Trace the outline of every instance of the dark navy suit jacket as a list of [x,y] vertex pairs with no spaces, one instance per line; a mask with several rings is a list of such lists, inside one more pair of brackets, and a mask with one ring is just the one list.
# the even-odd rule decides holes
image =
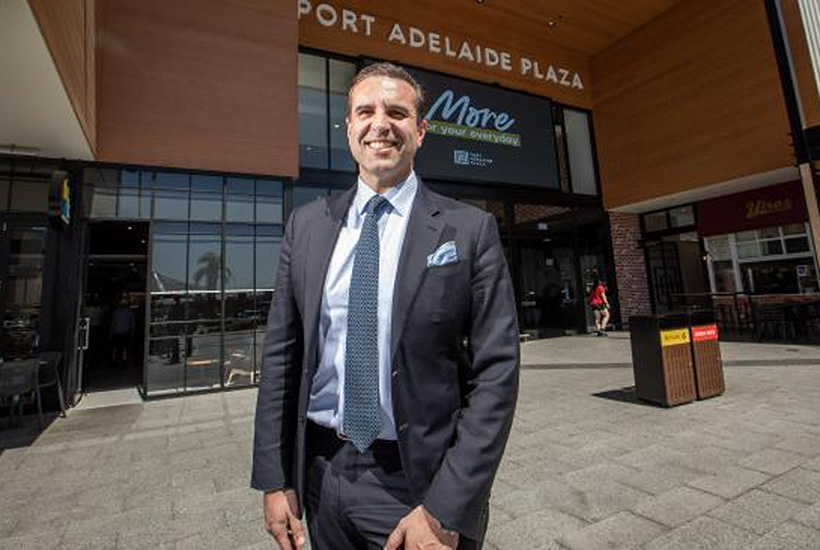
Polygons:
[[[512,285],[494,218],[482,210],[436,194],[420,182],[404,238],[395,284],[392,323],[392,396],[399,448],[404,471],[414,498],[448,528],[476,541],[483,537],[490,491],[511,427],[518,388],[519,353],[517,320]],[[321,300],[326,273],[338,234],[357,190],[355,184],[350,190],[303,206],[291,215],[284,234],[274,296],[268,320],[256,414],[252,487],[265,491],[295,487],[302,503],[304,490],[306,413],[312,380],[319,363],[318,335]],[[455,241],[459,259],[455,263],[428,267],[426,258],[447,241]]]

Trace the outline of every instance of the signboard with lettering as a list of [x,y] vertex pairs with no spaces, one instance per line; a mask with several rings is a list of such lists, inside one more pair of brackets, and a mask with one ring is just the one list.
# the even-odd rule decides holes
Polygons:
[[694,342],[698,342],[716,340],[718,339],[718,332],[717,325],[713,324],[709,325],[692,326],[692,338]]
[[417,158],[416,168],[422,177],[500,184],[514,184],[558,189],[558,178],[550,100],[418,70],[410,70],[426,90],[428,101],[426,116],[428,123],[428,134]]
[[660,331],[661,341],[662,347],[672,346],[686,344],[690,342],[689,330],[684,328],[682,329],[678,329],[664,330]]
[[702,237],[803,222],[808,219],[801,182],[790,182],[702,201],[698,203],[698,233]]
[[[591,108],[589,57],[584,54],[545,38],[543,33],[516,33],[514,43],[501,39],[493,26],[481,25],[464,14],[468,11],[453,3],[442,3],[435,21],[411,2],[400,5],[369,0],[297,0],[300,46],[355,56],[392,60],[404,64],[461,76],[547,96],[570,105]],[[470,29],[471,34],[464,34],[462,29]]]

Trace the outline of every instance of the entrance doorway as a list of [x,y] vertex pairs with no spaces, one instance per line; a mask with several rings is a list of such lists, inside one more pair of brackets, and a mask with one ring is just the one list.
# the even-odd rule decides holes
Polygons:
[[87,391],[93,391],[132,387],[142,385],[142,369],[144,354],[145,301],[149,224],[145,222],[106,221],[89,223],[89,249],[83,308],[89,329],[88,348],[83,355],[83,374],[82,387]]
[[521,292],[520,324],[523,330],[540,338],[547,337],[562,336],[579,332],[579,294],[578,290],[575,255],[571,243],[554,242],[551,238],[519,240]]

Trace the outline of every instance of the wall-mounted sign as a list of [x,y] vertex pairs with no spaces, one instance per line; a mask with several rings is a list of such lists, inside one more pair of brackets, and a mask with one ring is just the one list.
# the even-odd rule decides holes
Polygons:
[[426,118],[428,122],[428,134],[418,156],[416,166],[423,177],[503,184],[507,183],[552,188],[558,188],[557,166],[555,157],[554,134],[550,100],[418,70],[409,70],[426,91],[428,99]]
[[790,182],[702,201],[697,204],[698,233],[702,237],[803,222],[808,219],[801,182]]
[[71,198],[71,189],[68,174],[63,171],[56,171],[52,173],[49,191],[48,206],[48,210],[49,218],[60,224],[67,226],[70,222]]
[[[488,43],[484,40],[449,33],[433,23],[428,25],[414,24],[380,18],[364,11],[351,9],[335,3],[312,0],[297,0],[300,27],[304,25],[326,34],[332,34],[341,39],[333,42],[339,46],[333,51],[344,51],[346,43],[374,44],[365,50],[361,49],[355,53],[390,59],[395,48],[406,50],[413,58],[409,63],[418,65],[415,59],[421,52],[436,66],[454,62],[463,64],[472,68],[501,75],[509,75],[512,79],[522,80],[571,92],[583,92],[582,97],[588,97],[586,77],[581,74],[588,69],[585,62],[576,61],[577,53],[567,53],[564,49],[556,48],[562,53],[554,58],[540,58],[536,55],[523,53]],[[316,48],[315,40],[307,43]],[[538,44],[543,46],[538,36]]]

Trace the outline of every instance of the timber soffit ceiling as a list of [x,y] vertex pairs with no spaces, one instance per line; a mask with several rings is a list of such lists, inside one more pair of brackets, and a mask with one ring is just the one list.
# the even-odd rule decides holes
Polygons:
[[[678,0],[456,0],[462,6],[458,9],[465,17],[459,18],[475,30],[476,26],[485,27],[489,33],[508,43],[515,44],[520,36],[541,36],[545,39],[560,45],[594,56],[653,19],[680,1]],[[441,11],[440,0],[423,0],[420,11],[435,14]],[[459,25],[453,21],[454,27]]]

